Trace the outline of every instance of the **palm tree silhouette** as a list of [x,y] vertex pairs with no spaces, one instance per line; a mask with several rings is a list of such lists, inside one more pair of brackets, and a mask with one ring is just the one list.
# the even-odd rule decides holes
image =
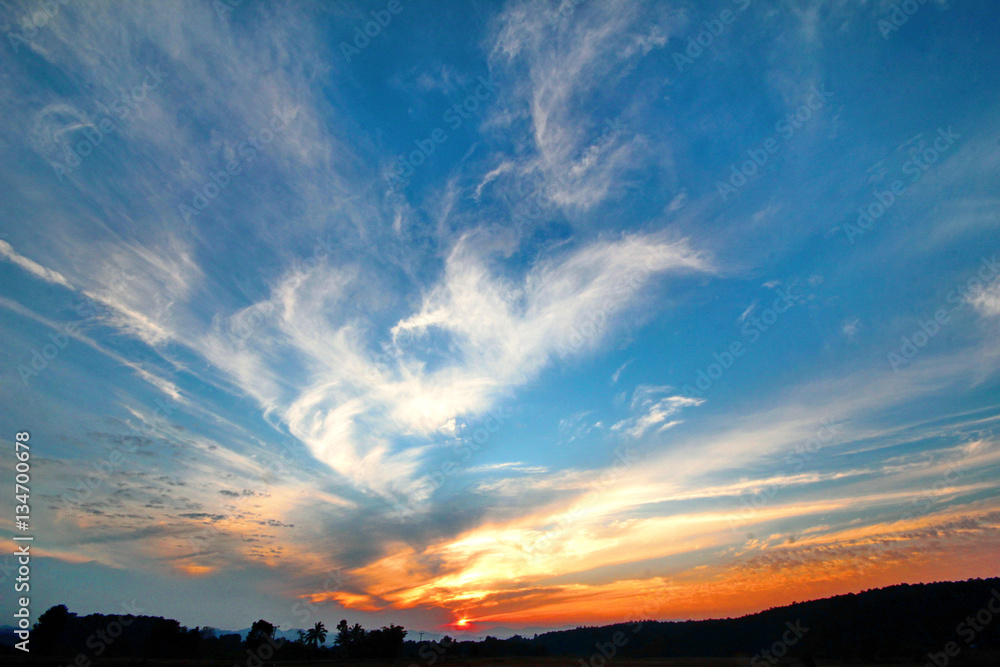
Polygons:
[[327,636],[327,630],[322,622],[318,622],[306,632],[305,637],[306,643],[316,646],[324,643]]

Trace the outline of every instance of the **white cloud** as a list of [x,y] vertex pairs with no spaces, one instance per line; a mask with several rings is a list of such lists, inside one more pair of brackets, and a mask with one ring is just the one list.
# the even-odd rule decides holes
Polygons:
[[853,318],[845,321],[842,323],[841,328],[842,333],[850,339],[854,341],[861,329],[860,320],[857,318]]
[[38,278],[48,282],[72,289],[72,287],[62,274],[51,269],[47,268],[28,258],[16,252],[12,246],[5,241],[0,240],[0,255]]
[[667,212],[676,212],[686,205],[689,197],[687,189],[682,189],[669,203],[667,207]]
[[80,254],[91,255],[90,273],[86,295],[108,307],[111,312],[104,316],[108,324],[133,335],[151,345],[158,345],[173,339],[183,327],[183,315],[177,311],[187,310],[190,295],[202,278],[202,272],[195,262],[192,251],[185,242],[175,236],[156,243],[117,243],[84,251]]
[[470,236],[461,239],[448,258],[443,280],[428,293],[419,312],[399,322],[393,329],[394,345],[407,358],[438,339],[447,340],[461,363],[426,372],[422,364],[411,364],[406,367],[408,379],[396,387],[394,417],[418,430],[428,431],[457,413],[482,411],[503,392],[532,378],[551,357],[567,355],[599,344],[612,324],[612,313],[638,298],[638,291],[622,281],[629,271],[648,271],[652,274],[708,270],[709,264],[683,242],[670,243],[659,238],[634,236],[615,242],[599,242],[554,259],[538,262],[519,284],[496,276]]
[[979,288],[969,295],[968,300],[982,315],[994,317],[1000,316],[1000,281],[995,281],[987,285]]
[[612,426],[612,430],[621,431],[633,438],[640,438],[653,428],[660,432],[680,423],[679,420],[666,421],[685,407],[701,405],[705,400],[670,394],[671,387],[661,386],[640,385],[634,390],[631,408],[634,416],[619,422]]
[[639,58],[665,45],[676,22],[668,10],[629,2],[596,3],[577,8],[568,16],[551,11],[550,3],[539,0],[511,4],[497,21],[498,27],[490,58],[497,67],[527,67],[526,81],[510,98],[515,112],[507,114],[507,120],[530,118],[531,139],[538,154],[521,165],[524,173],[540,172],[547,180],[554,201],[561,206],[588,209],[622,192],[625,174],[652,159],[644,137],[621,124],[619,116],[595,115],[590,99],[598,92],[612,86]]
[[277,410],[292,431],[318,459],[362,486],[385,490],[415,474],[423,451],[411,445],[401,452],[392,446],[400,435],[452,437],[457,418],[484,413],[512,390],[532,380],[547,363],[596,348],[619,325],[618,316],[640,300],[651,276],[712,271],[709,261],[682,241],[670,241],[661,235],[627,236],[615,241],[599,241],[537,261],[519,279],[503,274],[490,239],[471,233],[461,238],[445,261],[443,274],[427,293],[416,311],[396,322],[383,346],[389,354],[375,355],[377,338],[366,323],[348,317],[349,304],[365,299],[366,280],[355,270],[320,264],[308,271],[291,272],[275,285],[268,300],[250,308],[259,320],[247,338],[227,345],[227,336],[247,317],[244,310],[219,323],[203,345],[210,359],[232,374],[262,404]]
[[632,363],[632,360],[629,360],[621,365],[611,376],[611,385],[617,384],[623,371],[625,370],[628,365]]
[[743,312],[738,318],[738,323],[743,323],[750,314],[752,313],[759,303],[759,300],[755,299]]
[[566,418],[560,419],[557,430],[559,437],[558,444],[563,445],[571,443],[587,435],[595,428],[599,428],[600,421],[592,425],[588,423],[587,418],[592,412],[588,410],[573,414]]

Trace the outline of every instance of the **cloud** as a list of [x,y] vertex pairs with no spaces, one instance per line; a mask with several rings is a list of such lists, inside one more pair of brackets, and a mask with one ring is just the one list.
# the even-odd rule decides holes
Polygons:
[[187,308],[191,293],[198,287],[203,275],[194,260],[193,252],[186,242],[175,236],[171,236],[161,243],[151,244],[115,244],[94,252],[93,266],[90,280],[91,286],[84,294],[109,308],[108,312],[102,311],[100,316],[107,324],[132,335],[153,346],[162,344],[176,337],[185,328],[179,311]]
[[28,258],[16,252],[10,244],[0,239],[0,255],[33,275],[47,282],[65,287],[71,289],[72,287],[65,277],[58,272],[47,268]]
[[558,444],[563,445],[571,443],[584,437],[593,431],[594,428],[598,428],[600,423],[592,424],[586,419],[592,412],[588,410],[573,414],[566,418],[560,420],[557,428],[558,436]]
[[528,118],[531,126],[530,138],[537,153],[520,165],[523,173],[540,172],[547,181],[553,200],[560,206],[587,210],[621,193],[626,175],[652,158],[645,139],[622,124],[621,119],[595,114],[593,103],[639,59],[665,45],[676,23],[671,12],[655,6],[631,2],[610,2],[575,7],[568,14],[544,0],[511,3],[496,21],[496,34],[491,51],[491,62],[499,69],[526,70],[520,78],[523,82],[509,98],[510,108],[506,119]]
[[857,336],[861,329],[860,321],[858,317],[852,319],[846,320],[842,323],[841,328],[842,333],[849,339],[854,340]]
[[617,384],[622,373],[631,362],[632,364],[632,360],[629,360],[618,367],[611,377],[611,385]]
[[677,211],[684,207],[688,201],[688,193],[686,189],[683,189],[672,198],[667,207],[667,211],[672,213]]
[[[609,329],[601,328],[610,308],[623,310],[640,295],[622,279],[631,272],[640,271],[651,274],[705,272],[711,268],[707,261],[684,242],[668,242],[659,237],[631,236],[616,242],[595,242],[570,253],[537,262],[519,283],[496,277],[471,236],[462,238],[447,259],[444,278],[425,296],[420,312],[399,322],[392,330],[396,350],[416,352],[438,340],[447,340],[462,363],[426,373],[413,394],[433,395],[444,417],[467,411],[480,412],[508,387],[518,386],[534,376],[550,358],[572,354],[578,327],[589,318],[603,321],[591,339],[580,344],[578,349],[597,345]],[[435,419],[426,422],[426,409],[411,410],[404,404],[396,416],[413,427],[436,428]],[[446,396],[434,391],[434,387],[448,387]],[[409,368],[413,377],[424,365]]]
[[738,323],[743,323],[751,313],[755,310],[759,303],[759,299],[755,299],[741,314],[737,319]]
[[[389,353],[376,360],[360,335],[362,325],[335,321],[339,303],[354,289],[354,277],[325,266],[306,274],[286,277],[276,288],[266,310],[275,314],[260,330],[273,326],[277,333],[267,340],[286,343],[309,371],[309,387],[292,398],[282,414],[292,433],[303,440],[317,458],[358,483],[384,489],[393,480],[401,481],[415,472],[421,449],[393,450],[393,438],[406,435],[428,437],[452,432],[456,418],[483,414],[512,390],[530,381],[550,362],[596,348],[618,325],[616,313],[623,313],[642,297],[641,284],[625,281],[626,276],[701,273],[712,271],[709,261],[682,241],[669,241],[661,236],[627,236],[617,241],[598,241],[536,261],[518,281],[498,274],[491,245],[474,233],[460,238],[446,260],[442,277],[427,291],[417,312],[397,321],[384,344]],[[241,374],[249,382],[275,376],[275,369],[258,372],[255,367],[268,364],[248,350],[240,362],[221,353],[220,363],[250,363]],[[598,318],[602,325],[588,340],[577,341],[579,327]],[[266,399],[281,404],[280,396]]]
[[677,420],[665,421],[685,407],[701,405],[705,400],[677,395],[669,395],[672,387],[641,385],[634,390],[630,408],[636,415],[612,425],[612,430],[621,431],[632,438],[640,438],[653,428],[659,432],[681,423]]
[[982,315],[990,317],[1000,316],[1000,281],[996,281],[981,287],[970,294],[967,298],[969,303],[975,307]]
[[[996,466],[999,454],[995,440],[942,451],[922,463],[914,452],[892,467],[845,468],[836,456],[814,457],[812,465],[823,459],[833,467],[823,472],[779,473],[761,479],[705,484],[710,475],[768,459],[775,452],[801,442],[815,426],[801,415],[802,406],[784,406],[776,412],[762,413],[715,439],[698,437],[686,444],[611,470],[563,472],[546,478],[509,480],[506,486],[492,486],[494,503],[500,492],[512,499],[544,489],[573,489],[581,493],[539,496],[522,512],[503,518],[494,514],[489,521],[415,551],[402,546],[355,572],[366,588],[397,609],[422,605],[469,609],[469,616],[501,622],[550,612],[576,618],[598,598],[605,612],[595,615],[608,623],[616,597],[629,589],[621,573],[636,571],[626,565],[668,559],[687,581],[675,588],[673,602],[690,614],[709,614],[705,601],[698,601],[698,590],[713,580],[721,589],[750,573],[803,564],[796,577],[828,575],[841,582],[856,572],[860,563],[879,553],[869,546],[881,540],[900,541],[912,554],[941,555],[958,545],[943,543],[941,537],[979,549],[996,535],[996,502],[987,501],[948,506],[954,497],[988,497],[997,486],[992,480],[959,483],[947,476]],[[743,507],[737,500],[745,494],[769,488],[781,489],[734,530],[733,519]],[[749,608],[767,606],[763,600],[781,590],[778,584],[753,589],[757,600]],[[898,578],[906,558],[892,558],[878,567]],[[726,442],[743,438],[740,460],[728,455]],[[932,510],[916,511],[928,498],[936,502]],[[706,501],[728,500],[730,507],[706,506]],[[408,585],[400,589],[401,572],[411,573]],[[663,393],[652,387],[638,393],[645,397]],[[531,590],[559,586],[533,598]],[[588,589],[586,606],[575,595]],[[840,432],[838,436],[848,439],[865,435]],[[763,536],[744,540],[746,530]],[[518,571],[517,581],[511,581],[507,572]],[[518,591],[533,599],[519,600]],[[947,526],[962,527],[962,535]],[[495,604],[502,597],[511,604]]]

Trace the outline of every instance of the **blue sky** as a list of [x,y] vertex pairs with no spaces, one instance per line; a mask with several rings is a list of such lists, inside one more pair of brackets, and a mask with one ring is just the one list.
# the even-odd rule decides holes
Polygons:
[[34,613],[64,601],[74,612],[114,611],[125,601],[194,626],[245,627],[261,616],[286,628],[347,619],[435,631],[558,626],[623,620],[639,608],[660,619],[731,615],[801,599],[889,584],[997,574],[1000,280],[997,181],[1000,156],[998,32],[993,3],[784,2],[475,2],[437,6],[399,3],[5,3],[3,7],[0,246],[0,396],[3,433],[30,431],[33,447]]

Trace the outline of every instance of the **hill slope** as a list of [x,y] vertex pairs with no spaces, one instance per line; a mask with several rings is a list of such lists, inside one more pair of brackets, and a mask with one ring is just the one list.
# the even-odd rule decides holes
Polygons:
[[966,654],[982,649],[1000,649],[1000,578],[913,585],[905,584],[775,608],[738,618],[699,621],[627,623],[546,633],[534,639],[554,655],[583,655],[607,653],[616,632],[621,632],[615,651],[620,656],[690,657],[754,656],[764,650],[791,655],[811,655],[818,658],[925,658],[928,652],[944,652],[949,642],[954,642],[951,650]]

